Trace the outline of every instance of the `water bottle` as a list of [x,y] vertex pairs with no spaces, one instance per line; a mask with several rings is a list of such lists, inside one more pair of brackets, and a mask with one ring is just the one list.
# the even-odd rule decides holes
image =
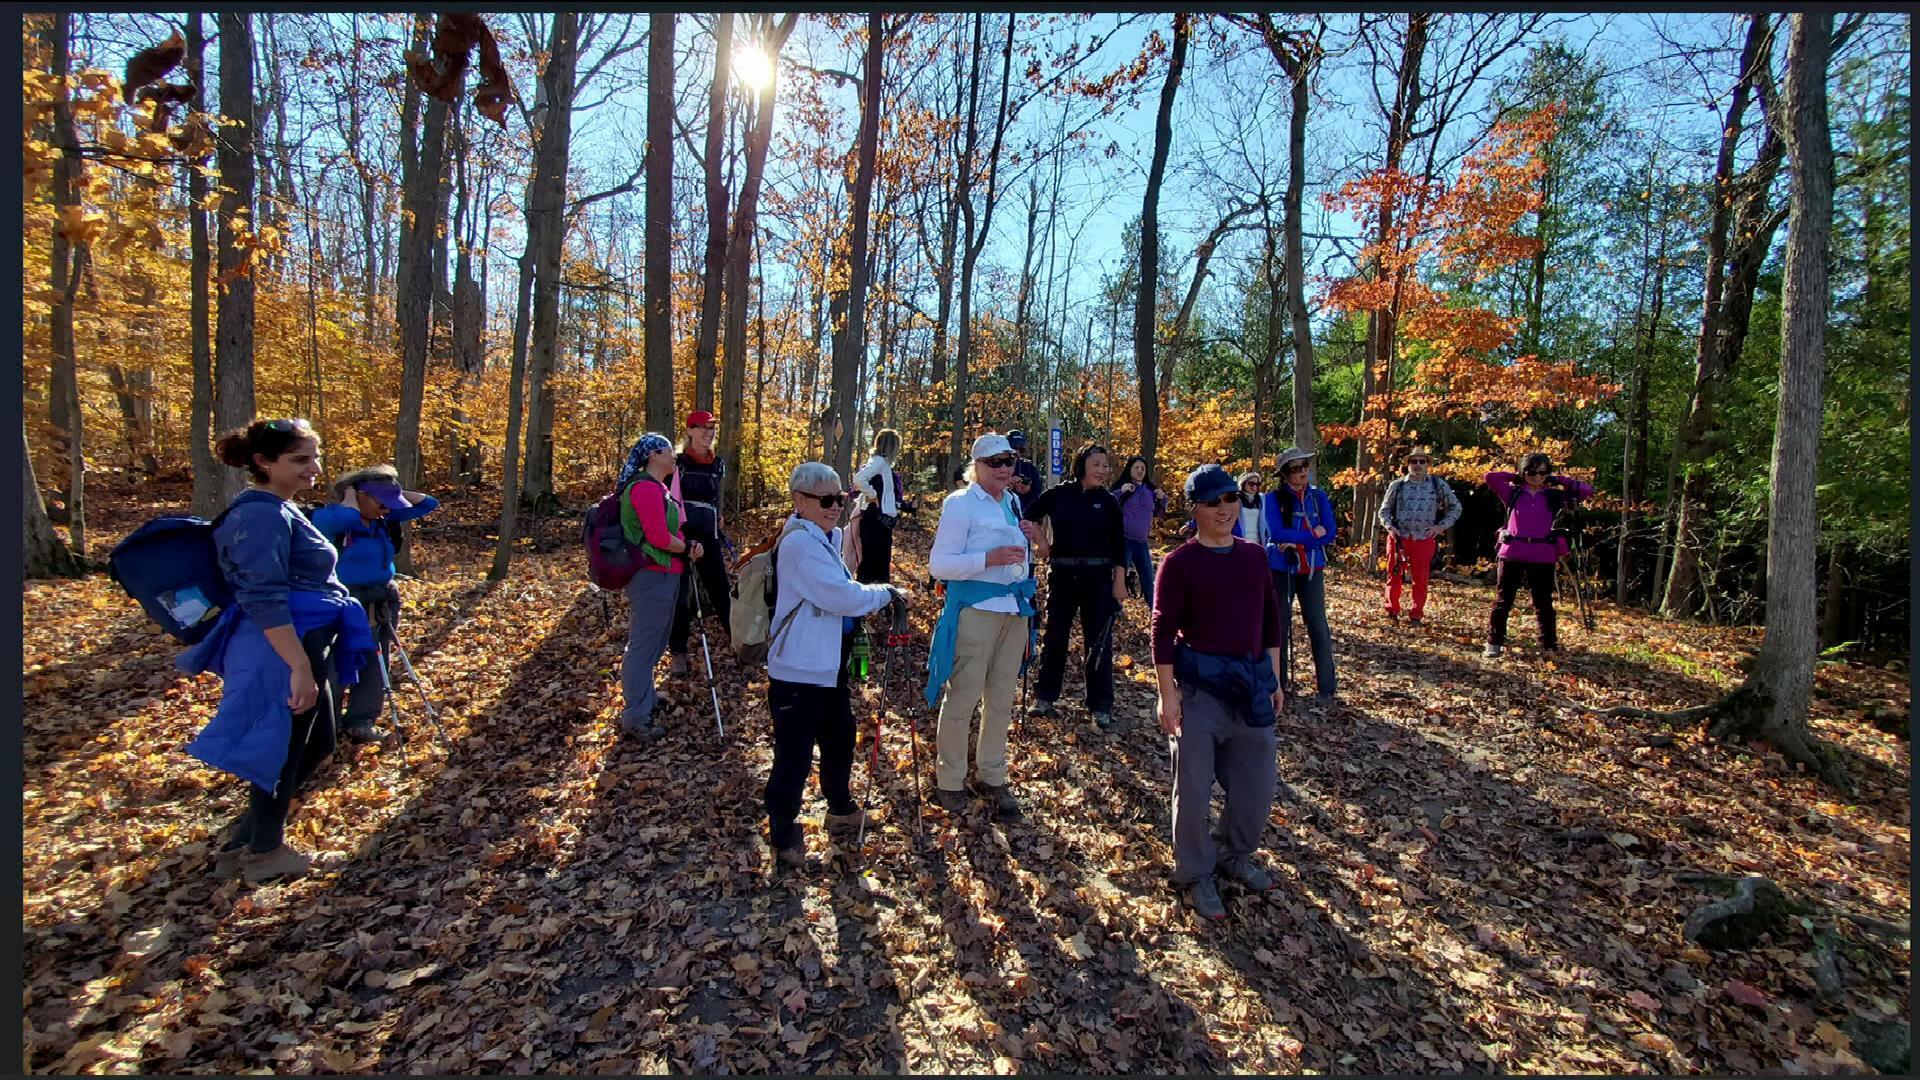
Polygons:
[[870,634],[864,629],[855,632],[850,649],[850,674],[855,680],[864,681],[869,677],[871,650]]

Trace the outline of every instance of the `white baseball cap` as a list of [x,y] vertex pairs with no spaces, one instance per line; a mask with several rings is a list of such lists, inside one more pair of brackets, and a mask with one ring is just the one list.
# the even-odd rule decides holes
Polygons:
[[983,460],[1002,454],[1014,453],[1012,447],[1006,435],[991,432],[980,436],[973,443],[971,452],[973,460]]

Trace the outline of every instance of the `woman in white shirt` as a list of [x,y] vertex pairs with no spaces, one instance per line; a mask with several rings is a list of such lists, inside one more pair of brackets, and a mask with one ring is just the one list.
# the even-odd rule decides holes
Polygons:
[[1257,471],[1248,471],[1239,475],[1236,479],[1242,493],[1239,515],[1234,534],[1264,548],[1269,539],[1262,507],[1263,476]]
[[822,462],[806,462],[795,468],[789,483],[794,509],[774,553],[775,594],[768,645],[769,703],[773,723],[774,757],[764,796],[769,823],[769,841],[781,865],[805,867],[804,840],[797,820],[816,744],[820,751],[820,785],[828,803],[826,823],[829,830],[857,830],[863,818],[850,789],[855,737],[847,674],[848,649],[859,618],[907,598],[896,587],[853,582],[839,555],[839,504],[845,497],[838,472]]
[[893,465],[900,448],[900,437],[896,430],[888,428],[876,433],[870,458],[852,477],[852,489],[858,494],[852,510],[857,519],[848,548],[848,564],[855,569],[856,580],[863,583],[885,583],[891,581],[890,566],[894,527],[901,509],[902,492],[898,491]]
[[1007,785],[1006,739],[1020,664],[1031,640],[1034,590],[1031,547],[1047,552],[1035,523],[1022,520],[1018,497],[1008,490],[1017,458],[1005,436],[990,432],[973,443],[972,483],[946,496],[927,563],[930,575],[947,582],[946,602],[929,647],[928,705],[939,704],[935,799],[950,813],[965,810],[969,737],[975,708],[985,699],[974,762],[981,791],[993,801],[996,818],[1017,820],[1023,812]]

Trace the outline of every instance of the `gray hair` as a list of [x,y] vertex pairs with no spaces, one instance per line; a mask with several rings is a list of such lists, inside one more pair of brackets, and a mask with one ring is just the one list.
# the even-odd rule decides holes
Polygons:
[[815,495],[833,494],[842,490],[841,480],[836,470],[823,462],[807,461],[795,467],[790,477],[789,491]]

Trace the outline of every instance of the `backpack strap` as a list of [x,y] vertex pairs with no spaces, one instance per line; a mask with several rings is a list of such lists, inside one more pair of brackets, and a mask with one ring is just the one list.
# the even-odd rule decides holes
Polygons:
[[[779,546],[788,536],[802,530],[802,523],[790,520],[763,550],[770,551],[767,573],[765,577],[764,594],[770,612],[776,607],[778,587],[777,574],[777,559]],[[767,647],[770,655],[780,634],[790,625],[800,606],[797,602],[770,634],[767,641]]]

